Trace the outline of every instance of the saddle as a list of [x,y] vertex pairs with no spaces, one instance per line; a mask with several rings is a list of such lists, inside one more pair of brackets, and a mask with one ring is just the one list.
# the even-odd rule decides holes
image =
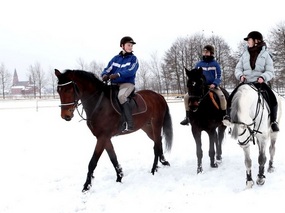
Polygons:
[[[128,100],[130,103],[132,111],[132,115],[141,114],[145,112],[146,112],[147,108],[146,102],[140,94],[135,92],[135,89],[130,95],[128,98]],[[117,113],[121,115],[122,112],[121,105],[118,99],[119,86],[114,86],[113,84],[110,88],[110,98],[111,104],[113,108]]]
[[[209,92],[209,96],[211,100],[215,107],[219,110],[221,110],[221,105],[220,100],[217,93],[211,90]],[[223,93],[226,98],[226,94],[221,90]]]

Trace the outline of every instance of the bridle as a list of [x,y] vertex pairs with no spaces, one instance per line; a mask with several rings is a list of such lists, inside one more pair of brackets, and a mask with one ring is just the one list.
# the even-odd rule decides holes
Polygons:
[[[252,138],[253,144],[255,144],[255,135],[258,133],[262,134],[263,133],[259,131],[260,126],[262,122],[263,114],[265,105],[265,101],[264,98],[260,98],[261,94],[260,90],[255,88],[253,85],[254,84],[248,84],[251,88],[257,91],[258,95],[258,100],[256,106],[255,114],[253,120],[253,122],[249,124],[246,124],[242,122],[236,121],[232,121],[233,124],[244,125],[246,128],[244,130],[239,136],[241,136],[245,134],[247,129],[249,132],[249,136],[243,141],[238,140],[239,145],[247,145]],[[260,120],[258,124],[257,126],[256,124],[256,119],[261,110],[261,113]],[[254,127],[251,127],[252,126]]]
[[69,81],[69,82],[61,84],[58,84],[58,87],[63,87],[68,85],[71,84],[73,85],[74,93],[74,101],[72,102],[66,103],[62,103],[58,106],[60,107],[63,108],[61,107],[73,105],[75,106],[73,107],[77,109],[80,104],[78,103],[79,101],[79,90],[77,86],[73,81]]
[[[82,119],[83,120],[88,120],[88,119],[83,117],[83,113],[84,109],[83,107],[80,113],[78,108],[81,104],[80,102],[79,104],[80,97],[79,99],[80,94],[79,93],[79,89],[75,82],[73,81],[69,81],[69,82],[61,84],[58,84],[58,87],[63,87],[68,85],[71,84],[73,85],[74,95],[74,101],[72,102],[66,103],[62,103],[58,106],[62,108],[64,108],[62,107],[73,105],[79,115]],[[91,116],[92,118],[93,113],[95,113],[101,102],[103,98],[104,94],[103,90],[100,95],[99,99],[95,107],[94,108],[92,113]],[[92,96],[88,97],[90,98],[94,97]]]

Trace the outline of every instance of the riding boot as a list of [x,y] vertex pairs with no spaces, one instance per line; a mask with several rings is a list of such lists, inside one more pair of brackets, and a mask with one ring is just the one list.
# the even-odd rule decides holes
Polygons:
[[277,106],[273,106],[275,107],[272,107],[270,116],[271,128],[273,132],[277,132],[279,131],[279,127],[277,121],[276,122],[277,114]]
[[189,119],[189,111],[186,111],[186,116],[184,120],[179,123],[182,125],[189,125],[190,120]]
[[226,113],[223,117],[223,121],[222,121],[225,126],[230,126],[231,122],[230,114],[231,110],[230,108],[227,108],[225,113]]
[[130,132],[134,131],[134,127],[133,122],[132,113],[130,103],[128,101],[123,104],[122,103],[122,107],[124,115],[126,121],[126,125],[122,132]]

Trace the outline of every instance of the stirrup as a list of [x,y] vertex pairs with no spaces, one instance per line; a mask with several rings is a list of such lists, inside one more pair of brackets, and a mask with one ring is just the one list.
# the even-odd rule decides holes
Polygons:
[[230,115],[226,115],[224,116],[222,121],[225,126],[230,126],[231,124],[231,120],[229,116]]
[[128,123],[126,122],[123,123],[122,133],[132,132],[135,130],[133,128],[129,128]]

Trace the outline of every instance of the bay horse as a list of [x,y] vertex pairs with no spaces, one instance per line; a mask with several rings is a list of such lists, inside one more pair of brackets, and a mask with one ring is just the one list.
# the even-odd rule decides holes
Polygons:
[[[270,110],[262,94],[262,88],[257,89],[253,83],[241,83],[238,87],[232,98],[230,114],[231,121],[228,125],[232,128],[231,137],[236,140],[238,140],[238,143],[243,150],[245,159],[246,175],[246,188],[250,188],[254,185],[254,181],[252,179],[252,161],[250,155],[250,145],[256,143],[258,147],[258,159],[259,169],[256,182],[257,185],[264,185],[266,176],[265,178],[264,172],[267,159],[266,154],[268,144],[270,144],[269,148],[270,158],[267,171],[271,173],[274,169],[273,163],[275,152],[275,145],[277,138],[278,132],[272,132],[269,118]],[[278,109],[277,121],[279,122],[281,117],[282,109],[280,96],[274,93],[277,99]]]
[[[222,143],[224,139],[224,135],[226,127],[222,122],[223,117],[222,110],[220,110],[218,106],[219,100],[216,94],[210,90],[208,85],[206,85],[206,80],[203,74],[203,69],[201,68],[189,70],[185,68],[185,70],[187,77],[187,85],[189,97],[189,109],[190,107],[189,116],[190,123],[191,125],[192,133],[196,143],[197,167],[197,174],[201,173],[203,172],[202,163],[203,154],[202,145],[201,134],[203,130],[208,134],[209,138],[209,148],[210,166],[217,169],[218,165],[217,161],[222,161]],[[227,91],[223,88],[221,88],[227,100],[229,95]]]
[[[93,73],[82,70],[65,70],[63,73],[55,68],[55,74],[58,79],[57,91],[60,97],[61,105],[61,117],[67,121],[69,121],[73,118],[75,109],[77,109],[80,100],[85,113],[87,125],[97,140],[94,152],[89,163],[87,177],[83,187],[83,192],[88,191],[92,186],[91,182],[94,177],[93,173],[97,165],[97,163],[103,151],[106,150],[111,161],[115,169],[117,177],[116,181],[121,182],[123,176],[123,172],[116,155],[111,139],[114,136],[130,133],[121,133],[121,128],[122,122],[119,108],[116,108],[116,102],[112,95],[114,90],[112,85],[108,85],[96,77]],[[153,175],[157,170],[158,160],[164,165],[170,165],[164,156],[162,144],[162,136],[164,136],[166,144],[165,143],[166,150],[170,151],[172,146],[173,132],[172,121],[168,105],[163,96],[151,90],[142,90],[134,93],[133,99],[137,99],[136,105],[133,109],[133,118],[135,130],[142,129],[154,143],[154,159],[151,171]],[[134,113],[138,108],[144,109],[141,111]]]

